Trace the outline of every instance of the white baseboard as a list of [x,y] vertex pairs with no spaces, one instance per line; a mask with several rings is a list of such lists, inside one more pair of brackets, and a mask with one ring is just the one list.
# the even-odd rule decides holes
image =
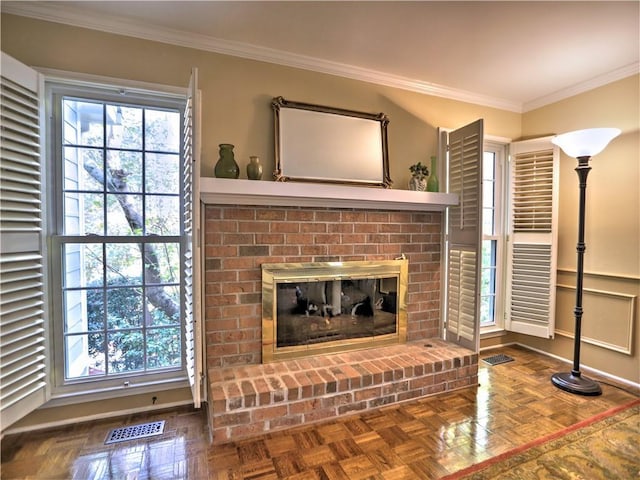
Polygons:
[[[588,366],[589,365],[580,364],[581,371],[593,373],[616,382],[630,387],[634,389],[640,390],[640,383],[635,383],[628,380],[608,373]],[[571,365],[573,361],[569,359],[553,354],[543,350],[534,348],[528,345],[517,342],[510,342],[504,344],[494,345],[486,347],[480,349],[480,351],[489,350],[497,348],[512,346],[516,345],[529,350],[542,354]]]

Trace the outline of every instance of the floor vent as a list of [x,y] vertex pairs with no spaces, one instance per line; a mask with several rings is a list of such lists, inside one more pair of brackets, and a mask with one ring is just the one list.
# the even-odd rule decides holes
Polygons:
[[149,437],[153,436],[160,435],[164,432],[165,420],[148,423],[112,429],[107,436],[105,441],[105,445],[121,442]]
[[485,362],[491,365],[496,365],[509,362],[514,360],[514,359],[504,354],[499,354],[492,356],[481,359]]

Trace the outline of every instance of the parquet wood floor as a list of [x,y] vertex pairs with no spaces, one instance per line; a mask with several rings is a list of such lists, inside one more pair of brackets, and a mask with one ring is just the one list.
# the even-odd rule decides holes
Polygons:
[[[501,352],[514,358],[513,362],[492,366],[480,361],[480,386],[436,396],[312,426],[302,427],[215,447],[209,445],[205,413],[184,408],[79,424],[59,429],[6,436],[2,441],[2,479],[174,479],[267,480],[276,479],[299,480],[393,480],[438,478],[593,416],[614,406],[627,403],[639,395],[603,383],[603,395],[598,397],[575,396],[552,387],[549,379],[552,372],[568,370],[568,366],[551,358],[517,347],[504,347],[480,354],[480,359]],[[111,428],[162,419],[166,420],[165,433],[161,436],[106,446],[102,443]]]

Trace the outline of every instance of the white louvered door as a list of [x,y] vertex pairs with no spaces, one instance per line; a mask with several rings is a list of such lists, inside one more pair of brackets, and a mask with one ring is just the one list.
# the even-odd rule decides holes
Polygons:
[[0,216],[0,378],[1,429],[3,430],[45,402],[48,396],[47,377],[47,359],[46,302],[44,289],[45,267],[43,252],[43,216],[42,212],[40,114],[42,80],[38,73],[2,52],[1,97]]
[[445,339],[475,351],[479,349],[480,289],[480,258],[482,235],[480,222],[482,209],[483,120],[479,120],[448,134],[449,159],[447,172],[449,192],[459,194],[459,204],[449,208],[447,224],[447,286],[445,316]]
[[551,137],[512,143],[510,151],[510,200],[508,256],[507,309],[506,330],[547,338],[553,338],[555,318],[555,301],[557,260],[558,184],[558,149],[550,142]]
[[195,408],[199,408],[201,404],[203,393],[202,385],[203,367],[201,287],[202,289],[201,273],[200,237],[200,191],[199,187],[200,169],[200,99],[197,78],[197,69],[193,68],[191,75],[184,118],[183,139],[183,175],[184,233],[186,237],[185,254],[185,315],[186,363]]

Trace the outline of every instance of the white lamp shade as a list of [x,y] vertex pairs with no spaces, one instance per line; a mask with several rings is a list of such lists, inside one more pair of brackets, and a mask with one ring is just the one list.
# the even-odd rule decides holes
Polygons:
[[615,128],[594,128],[574,131],[555,136],[551,141],[562,149],[564,153],[573,158],[594,156],[603,151],[610,141],[620,134],[622,130]]

